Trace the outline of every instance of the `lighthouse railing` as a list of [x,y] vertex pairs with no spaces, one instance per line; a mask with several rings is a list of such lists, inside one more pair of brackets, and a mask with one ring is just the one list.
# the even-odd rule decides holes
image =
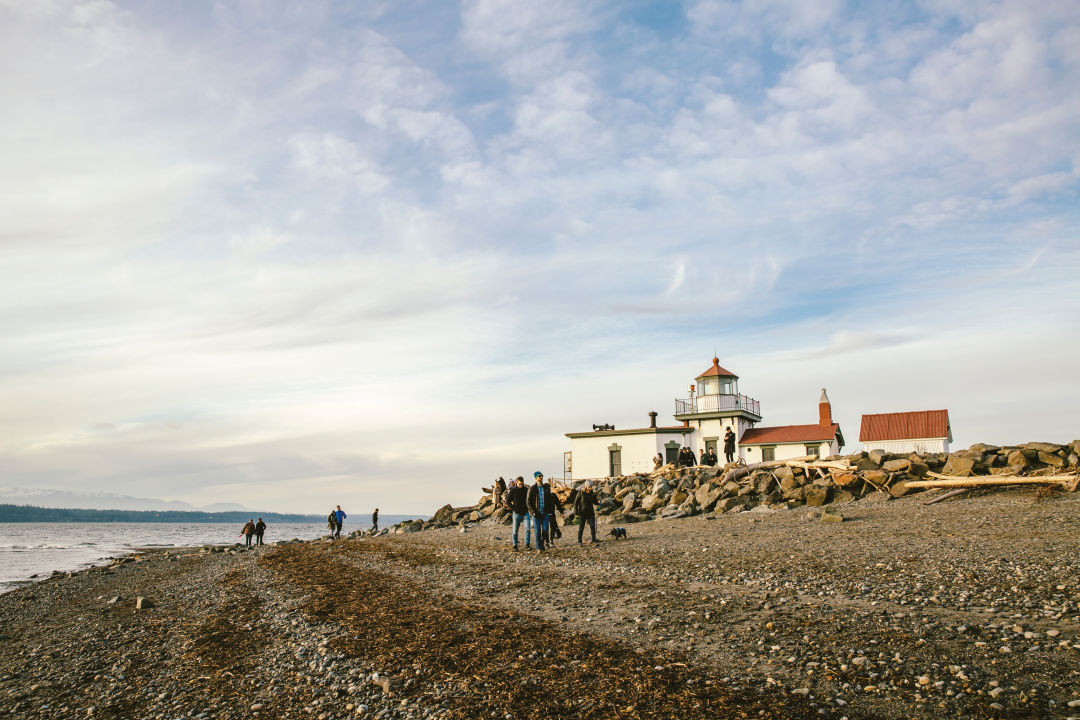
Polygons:
[[745,395],[721,395],[703,395],[695,397],[675,400],[675,415],[725,411],[732,410],[744,410],[754,414],[760,416],[760,402]]

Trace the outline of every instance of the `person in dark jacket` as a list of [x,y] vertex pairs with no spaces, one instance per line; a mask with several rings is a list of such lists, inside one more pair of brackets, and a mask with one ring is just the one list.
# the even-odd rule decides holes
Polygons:
[[596,499],[592,489],[592,482],[587,480],[578,493],[574,501],[574,511],[579,523],[578,536],[578,543],[582,545],[585,523],[589,524],[591,532],[591,544],[599,543],[596,536],[595,506]]
[[253,520],[251,518],[243,527],[240,536],[245,537],[245,544],[250,547],[252,543],[252,537],[255,532],[255,525]]
[[528,491],[524,484],[524,477],[518,476],[507,492],[507,505],[512,514],[513,550],[518,551],[519,528],[524,521],[525,527],[525,537],[526,547],[531,549],[532,525],[528,518],[527,495]]
[[716,466],[718,462],[718,458],[714,450],[711,447],[705,455],[704,464],[711,467]]
[[333,509],[328,516],[327,521],[329,532],[330,539],[333,539],[335,534],[337,518],[336,513]]
[[544,478],[540,470],[534,473],[535,484],[528,489],[527,500],[528,509],[532,519],[534,536],[536,537],[536,547],[542,553],[545,549],[545,539],[548,523],[548,509],[552,506],[552,502],[543,485]]
[[548,505],[546,534],[544,540],[549,547],[553,544],[553,540],[562,536],[557,520],[557,514],[564,514],[564,509],[561,502],[558,497],[551,488],[550,481],[545,478],[543,483],[546,496],[549,501]]
[[505,480],[500,476],[495,483],[492,490],[492,499],[495,505],[500,504],[506,492],[507,488]]
[[727,464],[733,462],[735,450],[735,444],[736,440],[735,435],[730,427],[726,431],[724,438],[724,450]]
[[372,514],[372,533],[378,532],[378,518],[379,510],[377,507]]
[[256,539],[256,544],[260,546],[263,545],[263,538],[266,527],[266,525],[261,517],[260,517],[254,527],[254,532]]

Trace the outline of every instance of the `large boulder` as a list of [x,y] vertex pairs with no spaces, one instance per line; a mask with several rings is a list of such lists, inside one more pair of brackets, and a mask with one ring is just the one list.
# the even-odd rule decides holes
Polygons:
[[436,525],[447,525],[452,522],[451,518],[454,511],[453,507],[448,503],[435,512],[431,520]]
[[622,504],[623,512],[629,512],[635,505],[638,499],[636,494],[632,491],[625,494],[622,498]]
[[910,460],[906,459],[897,459],[893,460],[887,460],[882,465],[883,470],[890,472],[906,472],[909,468],[911,464]]
[[946,475],[963,477],[970,476],[976,461],[972,458],[962,457],[956,454],[951,453],[943,468],[942,474]]
[[738,508],[742,508],[746,506],[746,502],[744,498],[738,497],[729,497],[720,500],[715,504],[714,512],[718,514],[728,512]]
[[877,466],[882,466],[888,457],[888,453],[880,449],[870,450],[867,457]]
[[805,501],[806,505],[811,506],[820,506],[824,505],[828,502],[830,494],[830,487],[811,486],[806,488]]
[[1062,449],[1062,446],[1057,444],[1040,442],[1029,442],[1024,445],[1023,448],[1032,451],[1039,452],[1056,453]]
[[671,488],[668,482],[664,478],[659,478],[653,484],[650,495],[665,495],[669,493]]
[[646,512],[652,512],[656,509],[666,504],[664,498],[656,494],[651,494],[642,499],[640,507]]
[[1061,467],[1065,465],[1065,458],[1057,454],[1043,451],[1038,451],[1038,460],[1042,463],[1056,467]]

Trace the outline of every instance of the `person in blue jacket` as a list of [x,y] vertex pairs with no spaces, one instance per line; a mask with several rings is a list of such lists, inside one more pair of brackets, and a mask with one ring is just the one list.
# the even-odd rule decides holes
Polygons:
[[347,516],[345,512],[342,509],[338,504],[334,513],[336,524],[336,529],[335,538],[340,538],[344,520]]

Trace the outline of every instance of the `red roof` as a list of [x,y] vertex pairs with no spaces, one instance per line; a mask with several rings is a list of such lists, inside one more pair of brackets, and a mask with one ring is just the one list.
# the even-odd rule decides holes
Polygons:
[[694,379],[716,376],[730,377],[739,378],[734,374],[718,365],[718,358],[714,357],[713,360],[713,365],[704,372]]
[[839,432],[839,425],[834,423],[830,425],[815,424],[811,425],[796,425],[753,428],[747,429],[739,440],[740,444],[759,444],[833,441]]
[[951,430],[947,410],[933,410],[863,415],[860,432],[860,442],[932,438],[951,438]]

